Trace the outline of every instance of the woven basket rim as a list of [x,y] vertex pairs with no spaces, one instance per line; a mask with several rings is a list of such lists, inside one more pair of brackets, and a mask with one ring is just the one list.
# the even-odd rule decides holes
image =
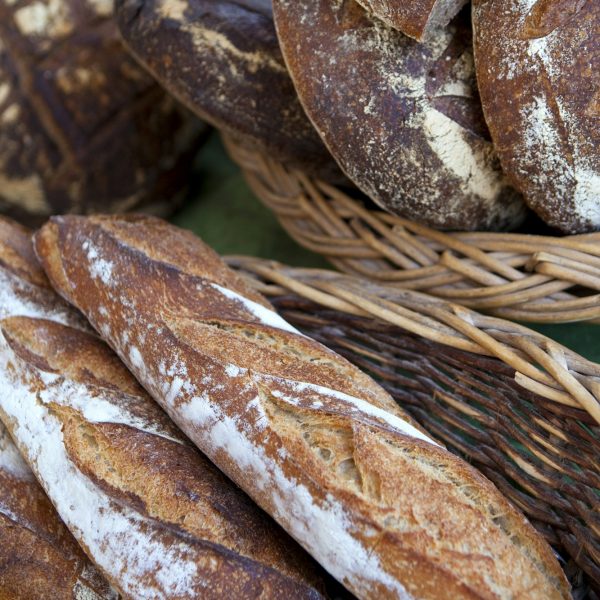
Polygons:
[[543,323],[559,323],[581,321],[600,322],[600,232],[558,237],[519,233],[477,232],[442,232],[378,209],[365,208],[363,202],[350,196],[342,190],[315,179],[229,137],[222,136],[229,154],[240,166],[249,185],[258,198],[273,211],[286,231],[302,246],[324,256],[339,271],[406,289],[418,290],[506,319]]

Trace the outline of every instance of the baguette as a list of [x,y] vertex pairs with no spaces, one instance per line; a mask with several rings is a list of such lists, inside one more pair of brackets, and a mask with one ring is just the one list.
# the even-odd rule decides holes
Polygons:
[[[84,554],[64,524],[10,438],[6,430],[0,422],[0,600],[18,600],[46,598],[77,600],[116,599],[116,594]],[[0,217],[0,320],[16,306],[21,306],[24,312],[36,311],[61,321],[84,327],[83,320],[52,293],[43,271],[35,259],[28,230]],[[9,297],[14,295],[14,302],[9,302]]]
[[58,600],[116,600],[117,595],[89,561],[60,519],[52,505],[10,438],[6,429],[0,423],[0,600],[36,600],[42,598],[52,598]]
[[20,302],[17,286],[4,283],[1,305],[5,316],[0,321],[0,416],[71,532],[110,582],[126,598],[222,598],[225,593],[236,598],[321,598],[314,585],[320,585],[314,566],[290,538],[266,517],[255,505],[187,441],[155,403],[151,401],[119,360],[95,335],[60,322],[41,308],[33,315],[33,302],[28,306]]
[[251,289],[196,237],[153,218],[54,217],[35,237],[36,251],[55,288],[89,318],[147,389],[196,444],[346,587],[362,598],[512,598],[549,599],[570,597],[567,581],[549,547],[526,520],[483,476],[411,425],[379,386],[335,353],[297,332],[274,312],[266,300]]

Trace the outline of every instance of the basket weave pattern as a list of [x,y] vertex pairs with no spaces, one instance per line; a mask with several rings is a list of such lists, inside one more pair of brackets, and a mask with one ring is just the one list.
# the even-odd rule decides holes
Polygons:
[[248,276],[259,290],[267,295],[286,319],[374,376],[409,413],[451,450],[464,457],[486,475],[517,506],[524,511],[535,526],[563,556],[570,558],[567,574],[584,572],[596,593],[600,595],[600,403],[600,367],[539,334],[515,324],[494,318],[412,291],[389,291],[389,287],[328,271],[296,269],[256,259],[230,257],[229,263]]
[[560,238],[519,234],[485,233],[443,233],[384,212],[365,208],[363,202],[332,186],[311,179],[302,173],[284,166],[276,160],[224,137],[229,154],[242,168],[246,179],[253,191],[276,215],[284,228],[301,245],[324,256],[340,271],[396,285],[403,288],[417,290],[504,318],[534,322],[600,321],[600,233]]

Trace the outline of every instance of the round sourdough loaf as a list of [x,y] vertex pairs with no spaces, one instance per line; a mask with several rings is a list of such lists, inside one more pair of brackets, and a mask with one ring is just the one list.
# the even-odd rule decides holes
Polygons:
[[270,0],[116,0],[116,13],[122,36],[133,53],[165,87],[202,118],[242,142],[257,147],[288,164],[298,167],[331,182],[341,182],[345,179],[303,111],[283,61],[274,27]]
[[0,211],[31,223],[41,222],[51,214],[71,212],[117,212],[140,207],[165,214],[186,183],[199,136],[207,128],[183,110],[127,55],[111,17],[112,0],[0,0]]
[[274,15],[284,56],[304,107],[332,153],[351,180],[376,202],[387,210],[441,229],[503,229],[518,225],[524,213],[523,199],[506,183],[488,135],[477,94],[468,25],[457,22],[446,30],[439,30],[426,44],[420,44],[372,17],[353,0],[273,0]]
[[458,13],[468,0],[358,0],[361,5],[392,27],[417,40],[422,40],[435,32],[437,28],[446,26]]
[[522,191],[528,204],[549,224],[571,234],[600,228],[600,2],[593,0],[474,0],[473,5],[476,67],[485,115],[503,167],[515,186]]

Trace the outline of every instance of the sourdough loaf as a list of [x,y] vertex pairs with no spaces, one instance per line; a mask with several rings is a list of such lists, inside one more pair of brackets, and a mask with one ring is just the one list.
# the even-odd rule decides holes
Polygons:
[[469,27],[460,20],[445,30],[440,30],[424,44],[418,43],[370,16],[353,0],[274,0],[273,5],[276,24],[284,57],[306,111],[331,151],[351,180],[377,203],[392,212],[441,229],[504,229],[518,224],[525,213],[522,200],[506,183],[487,133],[476,88]]
[[58,600],[116,600],[117,595],[88,560],[58,516],[54,508],[12,442],[5,428],[0,423],[0,600],[38,600],[44,598],[52,598]]
[[468,0],[357,0],[361,5],[387,24],[416,40],[422,40],[435,33],[436,29],[447,26],[450,21],[455,17]]
[[54,286],[89,318],[147,389],[202,450],[315,556],[335,577],[361,598],[567,598],[570,591],[550,548],[521,515],[474,469],[449,453],[403,418],[403,413],[377,384],[330,350],[297,332],[274,312],[265,299],[251,289],[196,237],[153,218],[56,217],[36,235],[36,250]]
[[478,80],[486,119],[505,172],[517,188],[523,192],[526,201],[547,223],[568,233],[584,232],[600,228],[600,2],[592,0],[474,0],[473,5],[473,22],[475,33],[475,54]]
[[333,182],[346,181],[302,109],[282,58],[274,27],[270,0],[116,0],[116,13],[122,36],[134,54],[164,86],[201,117],[240,141],[274,156],[285,162]]
[[41,223],[50,214],[70,212],[117,212],[141,207],[166,214],[187,184],[193,157],[206,127],[165,94],[126,52],[111,16],[112,0],[0,0],[0,211],[25,221]]
[[[0,416],[77,541],[125,598],[224,598],[321,598],[314,586],[319,580],[307,556],[239,490],[189,444],[159,407],[152,402],[114,354],[95,336],[77,327],[78,316],[72,308],[57,314],[33,299],[23,303],[19,285],[34,285],[20,275],[28,260],[12,261],[10,250],[24,245],[19,232],[4,221],[2,225],[14,242],[5,255],[15,268],[1,267],[0,324]],[[74,317],[74,323],[65,324],[64,314]]]

